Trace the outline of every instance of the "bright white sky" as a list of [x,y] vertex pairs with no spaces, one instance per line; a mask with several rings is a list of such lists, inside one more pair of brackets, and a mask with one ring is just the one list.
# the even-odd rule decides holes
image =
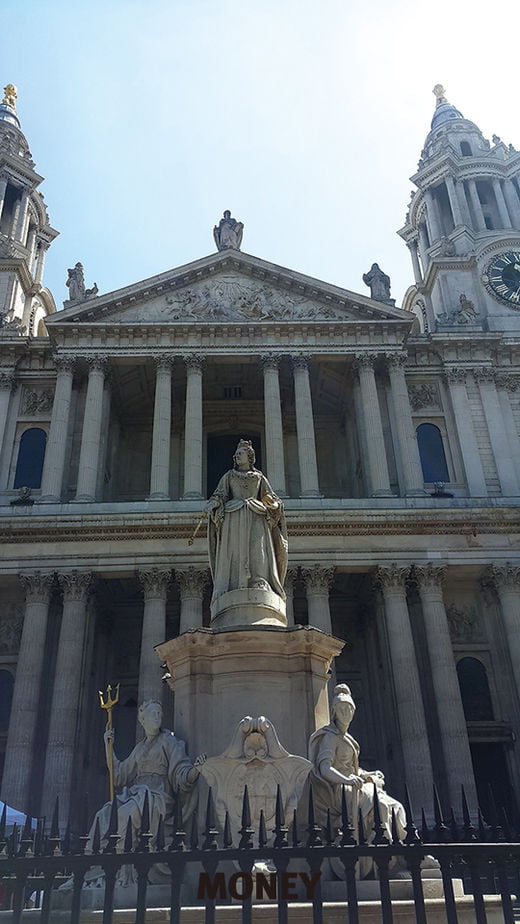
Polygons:
[[520,148],[517,99],[518,55],[513,37],[520,32],[519,0],[500,0],[491,22],[489,4],[473,0],[243,0],[1,0],[1,86],[11,81],[18,86],[18,112],[38,169],[47,178],[42,186],[52,225],[62,233],[48,253],[45,281],[61,308],[68,267],[82,260],[88,287],[96,281],[104,293],[214,252],[212,229],[226,207],[245,224],[243,250],[257,256],[368,295],[361,277],[375,260],[392,278],[392,294],[399,303],[412,278],[408,251],[396,232],[403,223],[413,175],[434,109],[433,85],[441,81],[453,103],[490,138],[493,132]]

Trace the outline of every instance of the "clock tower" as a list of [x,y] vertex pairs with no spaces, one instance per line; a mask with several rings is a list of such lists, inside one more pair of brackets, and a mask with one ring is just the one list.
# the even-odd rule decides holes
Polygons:
[[406,292],[403,307],[417,314],[420,331],[437,332],[465,329],[469,331],[520,331],[520,152],[494,134],[491,143],[483,136],[481,130],[446,99],[443,86],[434,87],[436,107],[417,171],[411,178],[417,189],[413,191],[404,227],[398,232],[410,248],[416,283]]

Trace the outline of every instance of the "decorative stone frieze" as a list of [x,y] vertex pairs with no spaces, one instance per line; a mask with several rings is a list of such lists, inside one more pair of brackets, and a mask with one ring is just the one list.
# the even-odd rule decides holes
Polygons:
[[520,383],[520,377],[517,375],[509,373],[497,373],[495,379],[497,387],[505,390],[510,393],[514,393],[518,390]]
[[0,370],[0,388],[5,389],[11,390],[14,386],[16,382],[16,378],[14,370]]
[[90,572],[80,572],[75,570],[69,573],[58,574],[58,582],[63,591],[64,601],[84,601],[87,597],[89,593],[93,579],[93,574]]
[[23,608],[14,603],[6,603],[3,608],[3,614],[0,620],[0,654],[15,654],[19,649],[23,623]]
[[437,408],[440,406],[440,401],[438,387],[436,383],[408,383],[408,388],[412,409],[415,411],[430,407]]
[[53,389],[29,389],[24,387],[23,391],[21,411],[22,414],[32,416],[50,411],[52,409],[53,397]]
[[451,603],[446,608],[446,612],[450,634],[453,642],[470,642],[482,640],[482,630],[475,607],[458,605]]

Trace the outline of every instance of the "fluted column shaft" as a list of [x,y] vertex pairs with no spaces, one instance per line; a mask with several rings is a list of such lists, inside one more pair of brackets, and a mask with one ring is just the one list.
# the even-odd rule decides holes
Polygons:
[[500,181],[496,176],[492,180],[493,188],[501,221],[502,221],[502,227],[507,229],[513,227],[509,214]]
[[75,360],[71,357],[59,357],[55,359],[57,370],[57,374],[49,436],[47,442],[42,477],[40,503],[50,503],[57,502],[61,499],[67,442]]
[[511,451],[511,446],[505,428],[500,404],[495,382],[495,375],[494,370],[487,368],[479,368],[472,371],[478,383],[483,407],[502,493],[505,496],[516,496],[519,492],[519,486],[514,462]]
[[334,579],[335,568],[316,565],[308,568],[302,568],[302,574],[306,588],[308,611],[308,624],[331,635],[332,630],[329,595]]
[[75,502],[95,502],[99,461],[102,425],[104,383],[106,367],[106,359],[99,357],[88,359],[90,367],[84,415],[78,474],[77,490]]
[[23,242],[23,233],[27,212],[29,196],[29,190],[25,187],[22,192],[21,197],[15,211],[13,219],[13,237],[18,241]]
[[269,355],[262,358],[264,385],[264,406],[267,476],[275,492],[280,496],[286,496],[283,426],[282,422],[279,377],[278,357]]
[[172,375],[173,357],[162,355],[156,358],[156,380],[153,425],[151,469],[149,500],[169,499],[171,427],[172,395]]
[[517,222],[520,222],[520,200],[513,183],[509,177],[504,180],[504,188],[503,190],[511,222],[514,227]]
[[7,182],[8,182],[6,178],[0,178],[0,220],[3,212],[4,201],[5,203],[5,194],[7,187]]
[[203,593],[209,577],[209,570],[190,567],[185,569],[175,569],[175,577],[180,586],[181,608],[179,633],[181,634],[191,629],[201,628],[203,624]]
[[510,656],[517,690],[520,696],[520,567],[509,562],[503,565],[491,565],[489,575],[495,585],[499,597],[503,623],[505,628]]
[[35,273],[35,284],[41,284],[45,265],[46,253],[49,245],[40,240],[40,242],[37,251],[38,256]]
[[471,409],[466,388],[465,369],[453,368],[447,371],[447,378],[457,430],[459,437],[459,443],[464,465],[469,496],[480,497],[487,496],[487,488],[472,418]]
[[371,496],[383,496],[391,494],[389,475],[379,400],[375,376],[374,367],[377,357],[369,354],[359,354],[356,358],[356,366],[359,380],[364,429],[366,436],[366,445],[368,472]]
[[38,810],[31,797],[31,779],[34,757],[34,749],[40,700],[49,604],[54,575],[37,572],[31,574],[21,575],[20,579],[25,590],[25,613],[17,665],[2,784],[2,800],[19,810],[36,815]]
[[423,286],[423,278],[420,264],[418,254],[418,249],[417,240],[412,240],[407,245],[411,255],[412,263],[414,274],[415,281],[418,286]]
[[87,600],[92,581],[92,573],[74,571],[57,576],[63,591],[63,610],[56,662],[44,775],[43,814],[49,817],[57,794],[60,798],[60,810],[63,819],[68,819],[72,789],[74,764],[77,741],[77,731],[83,675],[82,670],[87,617]]
[[192,355],[185,357],[187,376],[185,426],[184,498],[185,499],[202,499],[202,468],[203,462],[202,443],[203,439],[202,390],[202,380],[204,357]]
[[427,206],[426,214],[430,233],[430,238],[432,245],[435,241],[439,240],[442,234],[439,215],[437,206],[437,202],[430,188],[425,190],[424,195]]
[[309,373],[309,362],[307,358],[302,356],[292,357],[293,368],[298,452],[300,475],[300,497],[320,497],[318,474],[313,412]]
[[288,568],[286,574],[284,588],[286,595],[286,610],[287,626],[294,626],[294,584],[297,574],[297,568]]
[[477,229],[478,231],[486,230],[486,225],[481,203],[477,191],[475,179],[470,179],[467,181],[468,189],[475,217]]
[[446,186],[450,203],[454,224],[455,228],[463,223],[460,204],[455,184],[453,177],[448,175],[446,178]]
[[10,398],[15,380],[14,370],[13,372],[0,372],[0,455],[2,450],[7,422]]
[[390,383],[390,392],[394,410],[394,416],[399,448],[404,491],[405,495],[419,496],[424,495],[424,480],[415,430],[412,415],[404,368],[406,363],[406,354],[389,354],[387,358]]
[[425,714],[415,649],[412,633],[406,595],[406,580],[409,573],[409,567],[392,566],[377,568],[376,579],[382,591],[395,697],[403,756],[406,782],[409,787],[413,806],[417,809],[431,805],[433,775]]
[[520,379],[515,376],[504,374],[496,375],[496,383],[503,421],[507,437],[510,445],[511,455],[515,469],[517,480],[520,485],[520,439],[517,429],[510,398],[510,394],[513,394],[518,388],[520,384]]
[[171,571],[154,568],[149,571],[141,571],[137,574],[144,590],[144,602],[139,673],[138,696],[138,705],[149,699],[162,700],[162,672],[159,660],[153,648],[164,641],[166,636],[166,609],[167,591],[171,576]]
[[445,569],[431,565],[415,568],[414,573],[418,583],[423,615],[433,686],[436,702],[449,798],[452,805],[456,805],[460,797],[461,783],[464,787],[470,806],[476,808],[477,799],[467,730],[443,597],[442,585]]

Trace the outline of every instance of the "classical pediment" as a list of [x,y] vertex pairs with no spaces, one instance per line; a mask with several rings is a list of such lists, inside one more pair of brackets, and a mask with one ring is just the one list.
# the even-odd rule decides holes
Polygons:
[[215,255],[134,285],[66,308],[49,319],[49,327],[69,322],[140,325],[156,324],[233,323],[261,322],[410,320],[409,315],[398,309],[263,261],[245,254],[221,252]]

